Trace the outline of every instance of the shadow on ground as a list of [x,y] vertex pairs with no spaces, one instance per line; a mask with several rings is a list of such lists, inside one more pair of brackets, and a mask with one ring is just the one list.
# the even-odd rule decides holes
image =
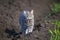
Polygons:
[[[5,33],[9,34],[6,36],[9,38],[11,38],[13,36],[12,40],[13,39],[14,40],[14,38],[17,40],[19,37],[20,39],[19,33],[18,33],[13,29],[11,30],[7,28],[5,29]],[[17,37],[17,35],[18,35],[18,36]]]

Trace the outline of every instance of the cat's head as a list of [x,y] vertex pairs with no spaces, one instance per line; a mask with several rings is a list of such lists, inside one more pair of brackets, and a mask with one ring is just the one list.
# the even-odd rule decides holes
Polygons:
[[34,15],[33,14],[33,10],[24,10],[24,14],[26,17]]

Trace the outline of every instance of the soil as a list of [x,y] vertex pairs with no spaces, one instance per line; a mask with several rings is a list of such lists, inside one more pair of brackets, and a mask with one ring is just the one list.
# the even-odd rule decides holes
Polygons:
[[[52,26],[54,25],[48,25],[50,24],[45,25],[44,18],[50,11],[47,4],[50,2],[47,0],[31,0],[31,2],[27,0],[0,0],[0,40],[23,40],[25,37],[25,40],[49,40],[49,36],[50,38],[49,33],[48,31],[50,27],[52,29],[54,28]],[[25,36],[24,38],[21,34],[20,36],[22,37],[17,38],[16,36],[16,38],[12,36],[10,37],[6,36],[8,35],[9,35],[9,34],[5,32],[6,28],[8,28],[10,30],[14,29],[17,33],[18,32],[20,31],[19,16],[20,12],[26,8],[33,9],[34,10],[35,24],[36,25],[38,26],[39,22],[41,26],[39,26],[40,30],[38,32],[38,29],[34,30],[31,35]],[[55,16],[54,18],[59,19],[59,18]],[[53,19],[52,17],[51,19]],[[18,34],[17,36],[19,36]],[[30,3],[30,4],[29,5],[29,3]]]

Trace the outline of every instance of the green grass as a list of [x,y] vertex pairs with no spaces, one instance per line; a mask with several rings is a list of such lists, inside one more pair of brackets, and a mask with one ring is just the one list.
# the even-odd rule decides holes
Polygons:
[[49,30],[50,36],[50,40],[60,40],[60,21],[56,20],[53,21],[54,27],[55,25],[53,32],[50,28]]
[[59,12],[60,8],[60,3],[54,3],[54,6],[51,8],[52,12],[56,13]]
[[[51,40],[60,40],[60,21],[56,20],[53,20],[53,21],[49,23],[52,23],[54,24],[54,30],[49,29],[50,39]],[[48,19],[48,22],[49,22],[48,18],[49,19],[50,16],[56,14],[54,15],[58,14],[58,13],[60,10],[60,3],[56,3],[56,1],[51,9],[53,11],[51,13],[47,13],[49,14],[45,17],[43,18],[47,21]]]

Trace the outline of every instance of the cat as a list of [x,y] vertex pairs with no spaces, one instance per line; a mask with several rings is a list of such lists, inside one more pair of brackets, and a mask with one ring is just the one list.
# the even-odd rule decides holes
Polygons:
[[[20,18],[19,22],[20,20],[21,29],[22,31],[20,32],[24,32],[26,34],[32,33],[34,26],[34,17],[33,10],[22,10],[24,11],[20,14]],[[23,21],[22,22],[22,20],[23,20]]]
[[24,13],[28,21],[28,26],[29,26],[26,30],[26,34],[27,34],[32,32],[34,27],[34,17],[33,10],[29,11],[24,11]]

